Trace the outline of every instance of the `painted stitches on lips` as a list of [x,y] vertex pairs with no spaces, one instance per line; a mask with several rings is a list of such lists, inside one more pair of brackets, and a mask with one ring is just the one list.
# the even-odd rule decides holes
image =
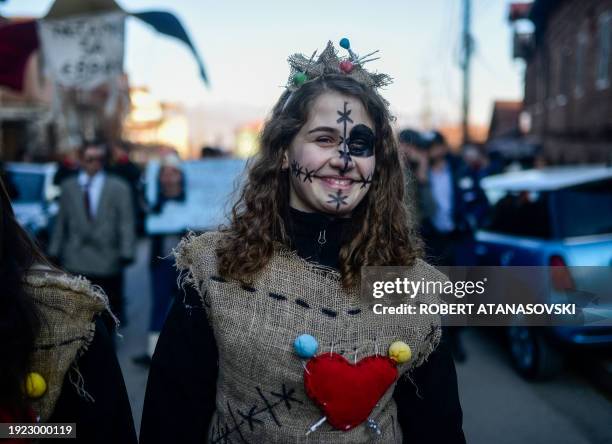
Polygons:
[[344,175],[319,175],[316,173],[320,170],[309,170],[308,168],[301,165],[296,161],[291,162],[291,174],[304,182],[313,182],[313,177],[321,180],[334,188],[345,189],[349,188],[354,184],[361,184],[360,188],[364,188],[372,183],[372,176],[371,174],[365,177],[360,173],[360,178],[351,178]]

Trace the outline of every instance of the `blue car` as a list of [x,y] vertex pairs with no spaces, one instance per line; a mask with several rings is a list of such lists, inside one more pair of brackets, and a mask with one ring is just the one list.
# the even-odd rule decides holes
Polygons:
[[[556,298],[555,287],[581,287],[589,280],[588,271],[595,268],[609,270],[612,263],[612,166],[582,166],[552,167],[543,169],[519,171],[487,177],[481,183],[491,206],[491,212],[484,226],[476,232],[474,249],[479,265],[496,266],[552,266],[550,292],[543,296],[548,302]],[[568,345],[580,347],[612,346],[612,328],[608,322],[603,326],[565,327],[507,327],[508,343],[513,364],[520,374],[529,379],[541,378],[552,375],[562,366],[561,349]],[[612,307],[608,302],[597,306],[596,310],[603,318],[612,319]],[[588,273],[578,273],[581,268]]]

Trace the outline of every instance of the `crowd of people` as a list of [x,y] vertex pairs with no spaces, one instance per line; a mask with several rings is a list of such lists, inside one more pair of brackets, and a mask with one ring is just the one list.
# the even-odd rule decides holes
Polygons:
[[[405,184],[407,205],[412,206],[426,251],[426,257],[429,263],[439,266],[465,266],[476,265],[476,260],[472,246],[475,230],[484,224],[489,214],[489,202],[479,182],[482,178],[500,171],[500,166],[491,161],[482,147],[470,144],[463,146],[459,156],[452,153],[443,134],[438,131],[422,132],[411,129],[404,129],[399,134],[399,149],[401,158],[407,171]],[[466,359],[466,352],[460,339],[460,329],[456,327],[447,327],[446,332],[455,361],[462,362]]]

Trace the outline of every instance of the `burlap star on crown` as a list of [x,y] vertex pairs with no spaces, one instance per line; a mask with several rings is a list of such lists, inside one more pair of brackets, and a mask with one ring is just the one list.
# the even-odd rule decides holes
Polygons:
[[295,91],[305,82],[328,74],[346,75],[371,88],[378,88],[386,86],[392,83],[392,78],[386,74],[369,72],[363,68],[364,64],[377,58],[367,58],[379,51],[375,51],[362,57],[357,56],[350,48],[349,40],[345,38],[340,41],[340,45],[349,52],[349,57],[344,59],[339,58],[332,42],[328,41],[326,48],[318,57],[315,62],[316,50],[309,59],[302,54],[297,54],[291,55],[288,59],[290,67],[290,73],[287,88],[291,91]]

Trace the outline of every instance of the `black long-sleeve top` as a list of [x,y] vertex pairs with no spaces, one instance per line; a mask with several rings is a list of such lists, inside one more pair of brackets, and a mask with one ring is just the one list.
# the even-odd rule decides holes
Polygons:
[[[205,442],[210,421],[215,409],[216,383],[218,372],[218,352],[213,332],[201,305],[198,295],[188,290],[184,296],[185,300],[174,303],[160,336],[150,370],[141,425],[140,444],[179,442],[187,444]],[[411,379],[401,378],[396,385],[394,396],[398,411],[398,420],[403,431],[405,443],[422,444],[465,444],[462,428],[462,412],[459,401],[456,374],[450,351],[443,338],[438,348],[433,352],[425,363],[412,372]],[[339,251],[350,219],[332,219],[320,214],[305,213],[291,209],[287,226],[292,246],[302,258],[327,266],[337,268]]]
[[89,401],[78,395],[76,389],[66,376],[63,384],[62,391],[51,416],[47,422],[76,423],[76,439],[45,440],[46,443],[56,442],[65,444],[66,442],[82,444],[133,444],[137,442],[131,409],[123,378],[109,334],[101,320],[97,318],[95,335],[87,350],[77,361],[79,371],[83,377],[84,383],[84,388],[94,401]]

